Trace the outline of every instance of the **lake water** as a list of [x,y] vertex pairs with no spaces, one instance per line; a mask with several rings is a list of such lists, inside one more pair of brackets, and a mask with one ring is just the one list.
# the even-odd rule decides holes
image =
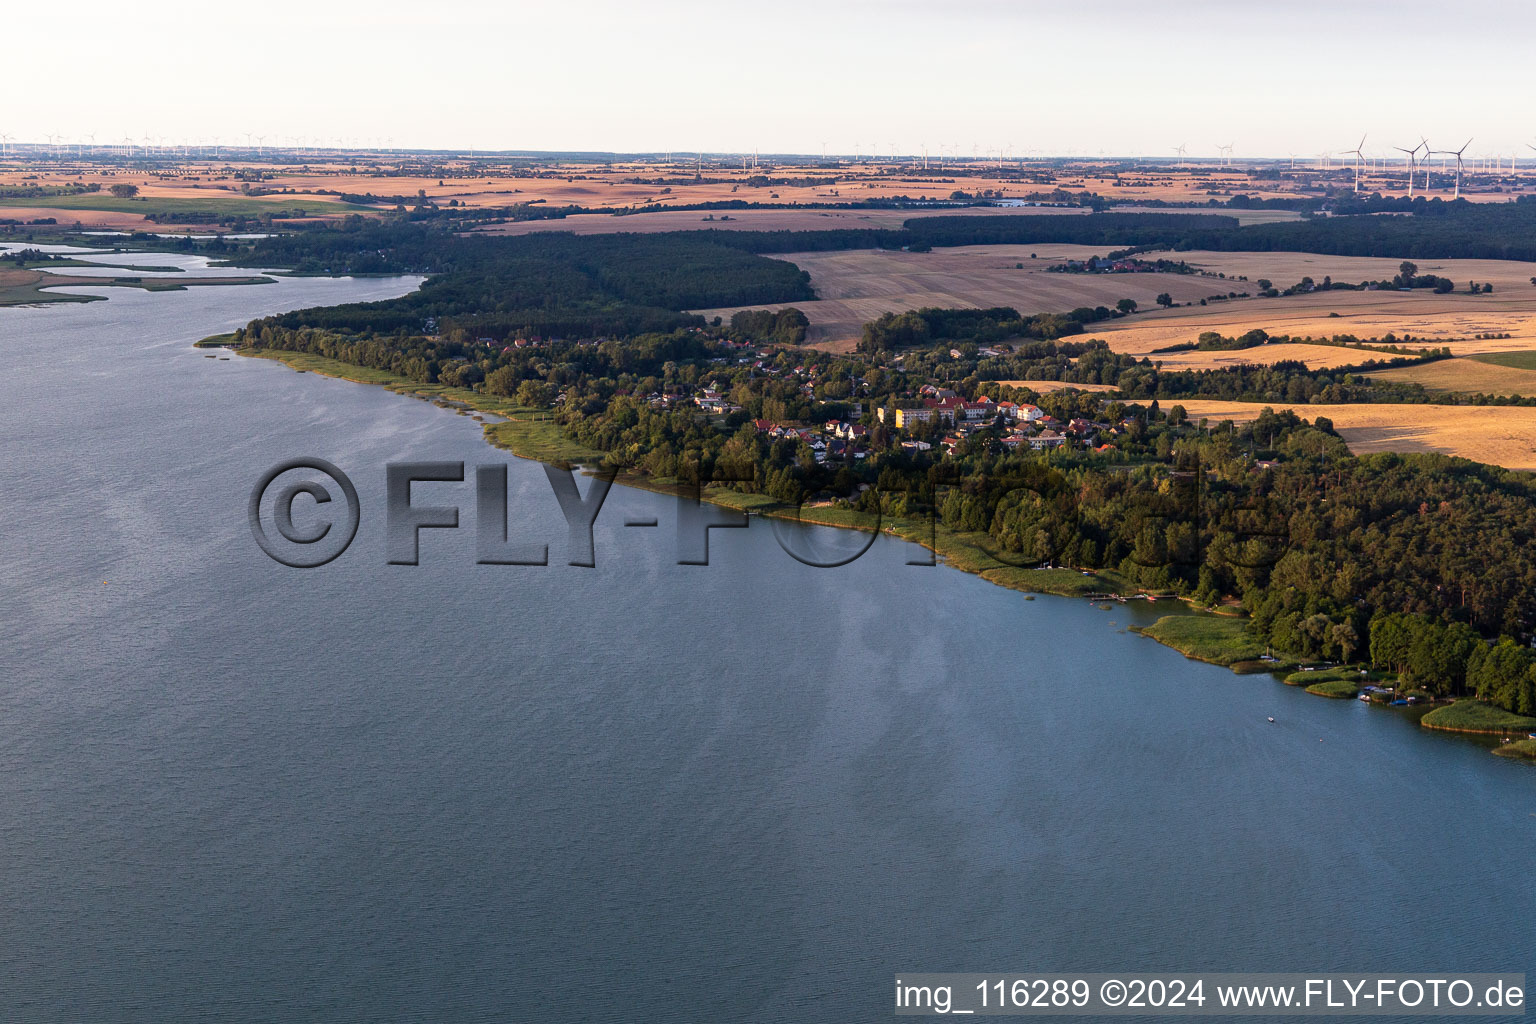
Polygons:
[[[596,568],[569,567],[564,524],[542,469],[486,447],[474,422],[419,401],[250,359],[209,359],[189,343],[276,310],[399,294],[401,281],[288,279],[273,285],[154,294],[101,288],[110,302],[0,311],[0,630],[0,1015],[7,1020],[861,1021],[887,1018],[895,972],[963,970],[1524,971],[1536,946],[1536,771],[1393,714],[1201,665],[1123,630],[1150,610],[1023,596],[949,569],[905,565],[914,549],[886,539],[845,568],[813,570],[783,554],[768,523],[711,532],[709,566],[678,566],[674,499],[615,487],[595,526]],[[548,567],[475,565],[473,483],[418,485],[416,502],[460,505],[462,529],[423,532],[419,567],[385,564],[384,465],[408,459],[510,464],[512,535],[550,544]],[[293,456],[322,456],[349,473],[361,494],[362,524],[352,548],[319,570],[286,569],[261,554],[246,523],[247,496],[267,467]],[[848,536],[808,530],[801,539],[832,547]]]

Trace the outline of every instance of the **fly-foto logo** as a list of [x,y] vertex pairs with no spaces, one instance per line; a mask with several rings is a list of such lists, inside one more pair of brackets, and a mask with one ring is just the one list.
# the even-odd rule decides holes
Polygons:
[[[258,480],[249,497],[247,518],[258,547],[275,561],[294,568],[315,568],[328,564],[346,551],[356,536],[363,513],[357,489],[347,474],[326,460],[311,457],[288,460],[271,468]],[[464,484],[467,476],[464,462],[397,462],[385,466],[385,516],[387,563],[394,565],[419,565],[421,531],[459,529],[461,508],[458,504],[425,504],[412,494],[414,484]],[[549,543],[518,536],[508,497],[508,466],[494,463],[475,466],[473,507],[477,565],[548,566]],[[596,567],[594,528],[617,473],[610,469],[592,474],[584,495],[571,468],[542,466],[566,524],[569,566]],[[709,565],[709,531],[750,526],[748,514],[704,502],[700,483],[681,484],[676,526],[677,562],[682,565]],[[791,523],[773,522],[774,537],[787,554],[806,565],[825,569],[845,565],[867,553],[880,531],[880,514],[874,513],[867,538],[855,543],[854,550],[833,555],[812,551]],[[624,527],[659,527],[655,516],[626,519]],[[908,561],[912,565],[935,565],[931,551]],[[743,482],[717,472],[710,483]]]
[[[1073,555],[1094,540],[1096,524],[1080,510],[1078,490],[1061,474],[998,474],[980,491],[938,474],[929,495],[874,487],[857,506],[865,516],[842,516],[837,525],[851,525],[866,535],[826,553],[795,527],[803,505],[769,519],[776,541],[787,554],[809,567],[834,568],[854,562],[870,550],[882,529],[882,511],[894,503],[901,516],[901,535],[929,549],[906,564],[934,566],[939,514],[948,497],[984,504],[986,515],[974,525],[966,512],[957,523],[945,512],[945,527],[983,539],[986,556],[1004,566],[1036,569],[1075,563]],[[1117,512],[1133,524],[1134,543],[1111,563],[1190,575],[1209,558],[1247,571],[1272,568],[1288,549],[1290,526],[1284,514],[1264,497],[1239,497],[1218,486],[1213,489],[1198,458],[1182,458],[1158,486],[1135,490]],[[465,462],[390,462],[385,468],[385,523],[387,562],[393,565],[419,565],[421,531],[460,529],[461,505],[473,508],[477,565],[548,566],[548,541],[525,537],[529,522],[509,508],[507,464],[478,464],[473,471],[474,493],[453,504],[430,503],[412,490],[418,484],[466,484]],[[270,558],[290,567],[313,568],[328,564],[346,551],[356,536],[363,513],[357,489],[345,472],[322,458],[298,458],[279,463],[261,477],[249,496],[248,520],[257,543]],[[542,466],[567,527],[567,565],[596,567],[594,528],[617,474],[612,468],[592,473],[584,495],[571,468]],[[709,530],[748,527],[746,512],[704,502],[701,482],[678,484],[676,539],[678,565],[709,565]],[[752,484],[717,468],[705,484]],[[625,520],[624,527],[659,527],[653,516]],[[1217,536],[1220,550],[1206,550],[1211,536]]]

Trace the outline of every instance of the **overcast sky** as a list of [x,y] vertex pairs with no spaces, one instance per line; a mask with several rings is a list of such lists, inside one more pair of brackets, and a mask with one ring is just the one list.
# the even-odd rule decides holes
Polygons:
[[563,3],[280,0],[250,4],[74,0],[70,4],[7,3],[2,14],[6,95],[0,103],[0,133],[40,142],[47,133],[118,143],[124,136],[235,142],[249,132],[281,143],[295,137],[439,148],[653,151],[871,152],[1013,147],[1014,152],[1167,155],[1182,141],[1196,157],[1231,141],[1238,156],[1349,150],[1368,132],[1367,151],[1429,139],[1433,146],[1508,153],[1536,139],[1536,79],[1531,73],[1536,4],[1502,3],[1147,0],[1051,4],[994,0],[713,0],[567,0]]

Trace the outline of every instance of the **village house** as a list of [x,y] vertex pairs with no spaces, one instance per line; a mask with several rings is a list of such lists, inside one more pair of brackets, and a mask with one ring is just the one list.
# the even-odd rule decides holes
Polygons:
[[929,398],[925,400],[925,406],[931,410],[940,421],[954,423],[965,417],[965,401],[955,396],[952,395],[938,399]]
[[1053,430],[1047,429],[1028,439],[1032,449],[1038,450],[1058,447],[1065,443],[1067,438]]

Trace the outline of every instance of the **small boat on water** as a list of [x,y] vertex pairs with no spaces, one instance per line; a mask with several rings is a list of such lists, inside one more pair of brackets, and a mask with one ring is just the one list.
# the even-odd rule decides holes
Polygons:
[[1268,722],[1272,724],[1276,721],[1274,717],[1270,715],[1267,719]]
[[1358,695],[1358,700],[1369,703],[1371,698],[1369,693],[1362,693]]

